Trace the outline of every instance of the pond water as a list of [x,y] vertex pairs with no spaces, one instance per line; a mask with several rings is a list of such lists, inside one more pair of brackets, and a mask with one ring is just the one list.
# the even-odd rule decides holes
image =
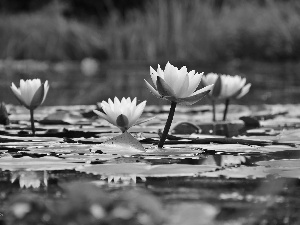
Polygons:
[[[25,79],[37,77],[50,82],[50,90],[45,105],[67,105],[92,104],[115,96],[120,97],[138,97],[139,101],[147,100],[148,104],[161,105],[167,103],[158,100],[148,92],[144,83],[144,79],[150,81],[149,66],[157,70],[157,63],[141,62],[108,62],[99,64],[93,73],[88,73],[83,70],[79,63],[72,62],[49,63],[45,62],[23,61],[18,62],[12,61],[1,61],[0,68],[1,75],[0,79],[1,93],[1,100],[10,103],[18,104],[12,95],[9,87],[12,82],[18,83],[21,78]],[[276,63],[267,63],[247,61],[233,61],[229,63],[218,64],[172,63],[179,67],[185,65],[188,69],[206,73],[212,72],[244,76],[252,85],[250,93],[234,103],[239,104],[276,104],[299,103],[300,95],[300,65],[298,62]],[[205,99],[198,103],[198,105],[209,104],[209,100]]]
[[[299,224],[300,192],[300,105],[230,106],[229,110],[228,121],[210,122],[212,117],[210,106],[177,107],[171,132],[163,150],[156,148],[159,139],[158,130],[163,128],[169,106],[148,106],[142,117],[157,117],[147,123],[131,128],[130,133],[144,146],[145,152],[132,148],[129,141],[113,145],[106,144],[108,139],[120,137],[117,129],[91,113],[95,106],[68,106],[42,107],[35,112],[37,134],[35,138],[30,135],[28,111],[23,108],[9,105],[10,125],[0,127],[0,224],[155,224],[166,224],[171,225],[188,224]],[[216,105],[217,118],[221,118],[223,105]]]

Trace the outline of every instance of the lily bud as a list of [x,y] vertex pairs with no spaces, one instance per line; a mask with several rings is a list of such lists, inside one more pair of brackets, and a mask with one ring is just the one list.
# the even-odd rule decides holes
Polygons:
[[24,81],[22,78],[20,81],[20,86],[18,89],[13,82],[11,88],[15,96],[21,104],[30,110],[33,110],[43,103],[45,99],[49,89],[48,81],[47,81],[43,84],[42,84],[40,79],[35,79],[29,80],[31,79]]

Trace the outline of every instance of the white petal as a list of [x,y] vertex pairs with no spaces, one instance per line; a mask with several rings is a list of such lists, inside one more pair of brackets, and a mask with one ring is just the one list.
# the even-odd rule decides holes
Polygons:
[[196,74],[192,76],[192,75],[189,74],[190,79],[189,86],[189,87],[186,93],[186,97],[187,97],[193,94],[193,93],[197,88],[198,87],[203,75],[203,73],[198,74],[197,72]]
[[187,69],[186,67],[182,67],[178,72],[177,77],[176,75],[177,79],[176,77],[177,80],[174,80],[174,84],[172,88],[173,88],[174,92],[176,95],[177,96],[181,95],[179,93],[182,87],[182,86],[187,78],[186,76],[188,73],[187,74]]
[[149,89],[151,93],[155,95],[156,97],[161,98],[162,96],[157,92],[159,91],[156,91],[144,78],[144,80],[146,83],[147,88]]
[[181,81],[181,86],[179,90],[178,89],[178,93],[176,93],[176,97],[181,98],[187,97],[186,93],[187,93],[189,86],[189,78],[188,74],[184,75],[186,76],[184,80],[183,81],[182,83]]
[[201,89],[200,89],[192,94],[191,96],[193,96],[206,91],[211,90],[212,90],[212,89],[214,85],[214,84],[210,85],[209,85]]
[[145,107],[146,103],[146,101],[144,101],[138,105],[137,106],[132,117],[133,118],[129,118],[129,127],[130,127],[135,124],[135,123],[141,115]]
[[156,82],[158,74],[150,65],[150,72],[151,78],[155,87],[156,87]]
[[164,79],[167,84],[171,87],[173,88],[177,82],[178,78],[178,73],[179,75],[178,69],[179,68],[175,67],[168,62],[165,68],[164,75],[165,76]]
[[248,93],[250,89],[251,85],[249,82],[248,84],[243,87],[240,94],[236,97],[238,99],[242,97]]
[[49,89],[48,80],[46,80],[44,84],[44,97],[42,103],[44,102],[47,95]]
[[97,110],[93,110],[94,114],[95,113],[102,118],[106,120],[114,125],[116,125],[115,119],[114,121],[112,118],[105,114]]

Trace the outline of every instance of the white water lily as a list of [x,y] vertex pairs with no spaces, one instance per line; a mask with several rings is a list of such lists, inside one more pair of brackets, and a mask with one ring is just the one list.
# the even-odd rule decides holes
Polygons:
[[141,115],[143,111],[146,104],[146,100],[141,103],[137,105],[137,99],[135,98],[131,101],[132,100],[128,97],[127,99],[122,97],[121,102],[116,96],[113,103],[112,99],[108,99],[108,102],[104,101],[102,101],[101,106],[104,112],[104,113],[101,112],[97,110],[94,110],[95,113],[112,124],[120,128],[122,132],[124,132],[134,125],[137,121]]
[[43,84],[42,84],[40,79],[31,79],[24,81],[22,78],[20,81],[20,86],[18,89],[13,82],[11,88],[15,96],[21,104],[30,110],[30,115],[32,134],[35,135],[34,116],[34,109],[35,109],[44,102],[45,99],[49,89],[48,81],[47,81]]
[[40,79],[31,79],[24,81],[22,78],[20,81],[20,86],[18,89],[13,82],[11,88],[14,94],[20,103],[28,109],[33,110],[43,103],[45,99],[49,89],[48,81],[47,81],[43,84],[42,84]]
[[150,68],[150,72],[154,87],[153,87],[145,80],[146,84],[148,88],[155,96],[159,98],[163,98],[170,101],[186,105],[191,105],[197,102],[212,90],[213,84],[196,91],[197,88],[201,80],[203,73],[198,74],[193,70],[188,72],[186,67],[184,66],[180,69],[172,65],[168,62],[166,65],[164,72],[161,68],[159,64],[156,72],[151,66]]
[[213,83],[215,84],[210,94],[212,97],[222,99],[227,99],[236,98],[238,99],[242,97],[249,92],[251,85],[250,83],[246,84],[246,78],[243,78],[237,75],[233,76],[227,75],[219,75],[214,73],[210,73],[203,77],[203,82],[205,85],[209,85]]

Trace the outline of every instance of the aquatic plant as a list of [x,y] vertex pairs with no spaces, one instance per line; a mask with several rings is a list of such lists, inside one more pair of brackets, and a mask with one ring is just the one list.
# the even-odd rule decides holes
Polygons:
[[11,88],[11,89],[16,97],[20,103],[22,105],[27,108],[30,112],[32,134],[35,135],[34,116],[34,111],[37,107],[43,103],[45,99],[49,89],[48,81],[47,81],[43,84],[40,79],[29,79],[25,81],[22,78],[20,81],[20,86],[18,89],[13,82]]
[[118,127],[123,133],[129,129],[131,127],[136,124],[137,121],[141,115],[143,111],[146,104],[146,100],[141,103],[137,105],[137,99],[135,98],[131,101],[132,100],[128,97],[127,99],[123,97],[120,101],[116,96],[113,103],[112,99],[108,99],[108,102],[104,101],[102,101],[101,106],[104,112],[104,113],[101,112],[97,110],[94,110],[95,113],[102,118],[106,120],[110,123]]
[[150,69],[150,73],[154,86],[153,87],[145,80],[147,86],[151,93],[153,93],[156,97],[165,99],[171,102],[171,106],[168,118],[162,135],[159,142],[158,147],[162,148],[164,144],[166,138],[172,122],[175,110],[177,104],[187,105],[191,105],[197,102],[210,92],[213,86],[213,84],[207,86],[201,89],[196,91],[197,88],[201,80],[203,73],[198,74],[193,70],[188,72],[186,67],[184,66],[179,70],[178,68],[172,65],[168,62],[166,65],[164,72],[161,68],[159,64],[156,72],[151,66]]
[[218,99],[224,100],[225,98],[225,107],[223,115],[223,121],[225,121],[227,115],[229,103],[231,99],[238,99],[242,97],[248,93],[250,89],[251,85],[250,83],[246,84],[246,78],[242,78],[242,77],[237,75],[233,76],[223,74],[219,75],[215,73],[210,73],[203,77],[203,81],[204,85],[206,85],[215,84],[212,91],[211,90],[210,95],[212,100],[213,112],[213,121],[216,121],[215,110],[215,100]]

